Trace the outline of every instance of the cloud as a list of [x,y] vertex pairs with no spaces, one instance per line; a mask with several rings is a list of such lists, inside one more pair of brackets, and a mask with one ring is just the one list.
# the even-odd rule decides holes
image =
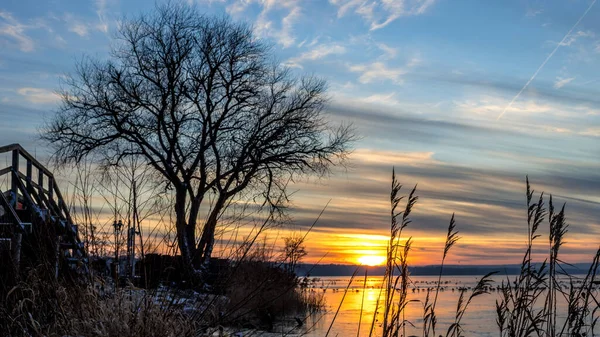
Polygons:
[[24,97],[28,101],[35,104],[46,104],[53,103],[57,102],[60,98],[60,96],[53,92],[49,90],[41,88],[24,87],[17,90],[17,93]]
[[[482,73],[467,72],[459,75],[451,72],[438,74],[440,73],[433,74],[422,71],[418,73],[411,73],[410,76],[425,80],[441,82],[469,86],[481,90],[501,91],[511,95],[523,88],[521,80],[517,78],[502,77],[501,75],[497,75]],[[573,84],[569,86],[569,90],[564,90],[558,91],[553,88],[554,81],[546,81],[542,79],[536,79],[535,88],[532,87],[522,93],[523,97],[531,97],[548,100],[548,101],[573,104],[577,106],[583,104],[600,107],[600,92],[596,86],[590,86],[589,84],[594,83],[596,79],[586,82],[581,82],[577,86]]]
[[592,38],[595,36],[594,32],[590,31],[577,31],[577,32],[569,34],[563,41],[559,42],[560,47],[561,46],[570,46],[578,40],[578,39],[583,38]]
[[358,100],[365,103],[382,105],[393,106],[397,106],[401,103],[396,99],[396,93],[390,93],[375,94],[362,98],[358,98]]
[[290,10],[289,14],[284,17],[281,22],[281,30],[276,30],[271,27],[270,32],[265,35],[270,36],[275,38],[279,44],[283,45],[284,48],[288,48],[294,44],[296,39],[293,35],[293,25],[298,19],[301,15],[301,7],[294,7]]
[[[198,0],[198,2],[203,3],[210,5],[212,5],[214,3],[224,3],[227,1],[225,0]],[[194,0],[188,0],[188,4],[192,5],[194,2]]]
[[[575,164],[583,158],[590,158],[592,154],[600,156],[600,150],[595,143],[578,134],[581,130],[577,122],[570,122],[574,118],[567,115],[561,119],[555,119],[555,124],[548,122],[539,126],[539,117],[532,115],[529,119],[519,122],[496,124],[490,124],[498,110],[503,108],[502,99],[487,103],[494,109],[487,111],[488,120],[467,115],[461,118],[462,109],[446,109],[445,115],[439,116],[417,115],[411,107],[405,108],[407,104],[390,106],[368,103],[351,96],[339,97],[335,95],[328,109],[332,120],[353,123],[361,135],[379,147],[392,146],[397,150],[417,149],[425,152],[433,151],[442,156],[451,156],[457,160],[481,162],[482,158],[487,158],[484,162],[490,165],[501,167],[508,171],[517,166],[519,171],[532,173],[541,170],[547,170],[555,165],[548,166],[549,162],[534,163],[532,158],[544,155],[567,161],[571,161]],[[509,152],[521,159],[516,161],[511,158],[505,159],[496,155],[489,157],[489,152]],[[556,127],[574,130],[572,134],[549,133],[547,127]],[[546,116],[554,107],[537,104],[528,108],[537,109]],[[530,113],[527,106],[523,106],[524,113]],[[486,109],[475,105],[472,109]],[[580,111],[580,118],[587,118]],[[511,165],[506,164],[507,159]]]
[[352,159],[367,164],[380,164],[389,165],[390,162],[397,163],[411,164],[418,163],[432,163],[434,162],[433,158],[434,152],[406,152],[390,151],[371,149],[358,149],[352,153]]
[[53,19],[61,21],[67,26],[68,31],[76,34],[81,37],[86,37],[89,35],[90,27],[93,26],[88,23],[84,23],[84,20],[80,19],[71,13],[66,13],[60,18],[55,16],[51,16]]
[[389,68],[382,62],[374,62],[369,64],[365,64],[353,65],[349,67],[349,71],[360,73],[359,81],[362,83],[382,82],[386,80],[389,80],[397,84],[402,84],[403,80],[402,76],[406,74],[407,70],[404,68]]
[[[460,110],[483,116],[492,117],[503,111],[504,107],[504,100],[500,97],[488,95],[484,95],[475,100],[455,101],[455,104]],[[521,116],[535,114],[547,114],[556,110],[554,107],[548,104],[540,103],[534,100],[522,100],[515,103],[508,108],[506,112],[511,112],[517,116]]]
[[594,137],[600,137],[600,128],[588,128],[583,131],[579,133],[582,135]]
[[415,57],[410,59],[404,67],[389,67],[384,63],[379,61],[366,64],[349,65],[349,70],[352,72],[360,73],[359,80],[362,83],[383,82],[387,80],[391,81],[396,84],[402,84],[404,81],[403,76],[408,73],[409,69],[415,67],[421,62],[419,58]]
[[340,18],[346,15],[346,13],[352,9],[353,8],[359,7],[365,2],[362,0],[330,0],[330,3],[338,7],[337,15],[339,19]]
[[253,1],[251,0],[245,0],[241,1],[235,1],[231,4],[226,7],[226,12],[231,15],[233,16],[237,16],[243,13],[247,8]]
[[88,34],[88,26],[81,23],[74,23],[69,27],[69,31],[73,32],[80,36],[81,37],[86,37]]
[[[586,126],[597,124],[595,120],[598,109],[585,104],[575,104],[555,102],[536,97],[518,100],[507,111],[513,118],[511,123],[507,123],[503,127],[537,134],[549,136],[570,133],[574,135],[563,141],[577,142],[577,134],[581,135]],[[465,118],[491,121],[503,110],[506,99],[504,95],[485,94],[458,101],[454,101],[454,105],[458,111],[454,116],[460,116],[463,112]],[[582,144],[589,144],[583,140],[579,139]]]
[[529,17],[536,17],[538,15],[543,13],[543,9],[535,9],[531,8],[527,10],[526,16]]
[[109,27],[107,17],[107,10],[108,0],[95,0],[95,4],[96,12],[99,21],[96,27],[98,30],[104,33],[108,33]]
[[313,61],[324,58],[330,55],[341,55],[346,53],[346,49],[343,45],[336,43],[331,44],[321,44],[310,50],[303,53],[296,57],[289,59],[285,64],[292,67],[297,67],[302,68],[301,64],[305,61]]
[[563,87],[571,82],[575,79],[575,77],[567,78],[565,78],[557,77],[555,82],[553,86],[555,89],[559,89]]
[[376,43],[376,46],[384,53],[382,57],[382,59],[386,59],[387,60],[396,58],[398,54],[398,48],[394,48],[389,46],[384,43]]
[[544,126],[543,129],[548,132],[553,133],[572,133],[572,130],[565,128],[550,126]]
[[[21,23],[17,20],[9,13],[4,11],[0,11],[0,38],[3,36],[7,37],[7,42],[5,39],[4,43],[9,45],[16,44],[19,49],[24,52],[30,52],[34,50],[35,46],[33,40],[26,34],[26,30],[32,28],[32,26],[25,25]],[[2,41],[0,39],[0,44]]]
[[59,17],[50,14],[51,18],[64,24],[67,30],[81,37],[85,38],[89,37],[90,33],[94,31],[98,31],[102,33],[107,34],[109,30],[108,7],[109,3],[105,0],[95,0],[94,5],[97,19],[86,17],[82,17],[79,15],[68,12]]
[[[226,9],[227,13],[233,16],[241,16],[252,4],[258,4],[262,6],[262,10],[254,23],[255,27],[255,32],[259,35],[263,37],[273,38],[276,42],[280,44],[285,48],[291,47],[295,43],[296,39],[293,33],[293,26],[301,16],[302,12],[299,1],[291,0],[242,0],[231,3]],[[284,10],[288,12],[281,20],[279,29],[273,22],[269,17],[270,13],[277,10]]]
[[370,25],[370,30],[375,30],[383,28],[394,21],[401,17],[421,15],[434,5],[436,0],[385,0],[371,1],[349,0],[329,0],[331,4],[338,7],[337,15],[339,19],[351,11],[360,16]]
[[57,44],[58,45],[63,46],[67,45],[67,41],[60,35],[56,34],[55,36],[55,40]]

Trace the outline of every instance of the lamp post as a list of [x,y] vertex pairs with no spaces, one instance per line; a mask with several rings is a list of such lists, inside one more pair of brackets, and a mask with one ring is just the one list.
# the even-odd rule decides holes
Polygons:
[[135,230],[135,226],[131,226],[127,231],[127,246],[128,266],[128,270],[127,272],[132,281],[134,280],[135,276],[135,255],[136,235],[140,235],[140,232]]
[[113,276],[116,282],[117,280],[118,282],[119,272],[119,237],[123,227],[123,223],[120,219],[117,223],[116,218],[113,224],[115,239],[115,260],[113,264]]

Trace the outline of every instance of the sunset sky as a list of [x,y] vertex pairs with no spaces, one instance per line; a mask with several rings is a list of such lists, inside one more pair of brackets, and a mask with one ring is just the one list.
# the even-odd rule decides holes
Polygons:
[[[298,73],[316,74],[328,80],[331,100],[327,112],[333,122],[353,122],[360,136],[347,168],[335,169],[329,179],[301,181],[293,186],[293,230],[306,230],[331,198],[328,208],[308,238],[309,263],[324,257],[324,263],[357,263],[362,256],[383,255],[389,229],[389,192],[393,166],[407,193],[418,182],[419,202],[414,210],[413,221],[405,233],[414,239],[413,263],[425,265],[439,263],[445,232],[453,211],[462,237],[449,259],[451,263],[470,264],[520,263],[526,238],[525,175],[529,175],[534,188],[553,194],[556,202],[566,202],[570,230],[564,252],[570,262],[588,262],[600,241],[600,5],[591,0],[499,0],[495,1],[403,0],[201,0],[193,2],[208,14],[225,15],[252,24],[257,35],[271,42],[275,56]],[[84,55],[107,59],[113,33],[122,18],[153,10],[153,1],[98,0],[94,1],[54,1],[4,0],[0,6],[0,145],[19,143],[42,159],[48,155],[45,145],[36,139],[37,130],[56,108],[61,76],[73,70],[75,62]],[[542,244],[536,252],[543,253],[548,245]]]

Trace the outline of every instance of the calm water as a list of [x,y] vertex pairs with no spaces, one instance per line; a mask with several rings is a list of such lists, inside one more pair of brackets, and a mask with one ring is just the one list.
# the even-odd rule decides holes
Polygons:
[[[322,295],[326,302],[327,310],[305,318],[306,324],[299,331],[289,325],[280,327],[285,335],[321,337],[326,335],[340,303],[341,307],[328,336],[368,336],[370,331],[378,298],[380,303],[379,311],[382,311],[384,293],[380,298],[382,276],[367,277],[366,286],[363,290],[364,276],[355,278],[344,298],[345,289],[350,281],[350,277],[321,277],[313,282],[309,291],[314,295]],[[501,294],[496,288],[502,280],[506,280],[506,276],[497,276],[494,280],[492,292],[475,298],[471,303],[461,322],[465,336],[498,336],[499,332],[496,323],[495,301],[500,298]],[[439,294],[436,309],[437,320],[436,335],[445,335],[448,328],[453,322],[460,293],[458,288],[473,288],[478,281],[480,276],[447,276],[442,279],[442,290]],[[437,282],[438,276],[412,276],[412,286],[409,289],[409,303],[405,311],[405,319],[414,324],[406,327],[406,336],[422,335],[422,326],[423,304],[427,295],[427,288],[434,288]],[[380,312],[374,325],[374,336],[381,336],[381,328],[379,322],[382,318]],[[564,308],[565,302],[559,298],[558,305]],[[469,289],[465,294],[465,299],[471,294]],[[564,318],[559,315],[559,325]],[[282,336],[281,332],[272,336]],[[514,276],[508,278],[513,281]]]
[[[323,293],[328,311],[308,318],[306,325],[307,330],[305,336],[318,337],[324,336],[329,328],[339,304],[343,304],[328,336],[357,336],[360,321],[360,336],[368,336],[380,291],[382,276],[368,277],[365,290],[363,291],[364,277],[356,277],[345,297],[343,302],[344,291],[351,277],[322,277],[314,283],[311,291]],[[486,294],[476,298],[470,305],[462,321],[466,336],[498,336],[495,319],[495,301],[499,294],[494,291],[492,294]],[[436,309],[437,320],[436,333],[444,335],[447,328],[453,323],[459,294],[458,287],[473,287],[480,277],[474,276],[453,276],[442,278],[443,290],[439,294]],[[415,300],[408,304],[404,317],[416,327],[407,326],[407,335],[419,335],[422,328],[422,322],[423,304],[425,300],[428,287],[434,287],[438,276],[413,276],[414,290],[409,289],[409,300]],[[378,335],[378,325],[376,321],[374,335]],[[380,312],[383,304],[383,293],[380,299]],[[361,303],[363,307],[361,319]],[[380,314],[377,319],[382,319]]]

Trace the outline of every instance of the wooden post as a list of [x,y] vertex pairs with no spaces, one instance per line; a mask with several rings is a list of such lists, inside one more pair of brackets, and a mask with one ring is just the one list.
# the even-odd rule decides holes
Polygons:
[[40,194],[43,194],[44,180],[44,175],[42,170],[40,169],[38,169],[38,185],[40,188]]
[[53,177],[49,177],[48,186],[49,200],[53,200],[54,181]]
[[[41,199],[45,202],[46,198],[44,194],[44,175],[43,170],[38,167],[38,185],[39,189],[38,193],[39,193]],[[45,206],[47,209],[51,209],[51,207],[49,204]]]
[[29,160],[27,160],[26,163],[26,186],[28,191],[31,191],[32,189],[32,162]]
[[17,192],[18,193],[17,181],[14,179],[18,179],[19,167],[19,149],[14,149],[12,155],[12,168],[13,172],[17,173],[17,175],[12,175],[11,180],[11,195],[12,199],[11,201],[13,208],[15,210],[18,202]]

